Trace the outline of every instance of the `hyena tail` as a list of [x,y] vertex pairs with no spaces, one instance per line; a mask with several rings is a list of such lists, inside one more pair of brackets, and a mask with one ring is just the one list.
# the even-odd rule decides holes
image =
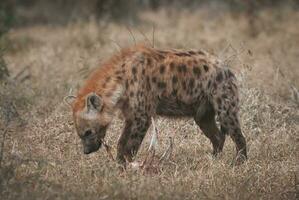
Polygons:
[[210,99],[216,114],[220,123],[221,129],[222,134],[229,134],[236,146],[237,154],[237,158],[239,161],[247,159],[246,141],[242,133],[240,125],[238,113],[239,111],[239,99],[238,88],[236,83],[236,79],[232,72],[228,69],[225,69],[217,74],[215,78],[217,88],[216,86],[213,91]]

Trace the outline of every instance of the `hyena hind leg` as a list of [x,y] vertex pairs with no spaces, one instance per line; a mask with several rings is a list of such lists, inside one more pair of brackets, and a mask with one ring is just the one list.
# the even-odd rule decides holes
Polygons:
[[197,124],[200,128],[204,134],[205,136],[209,138],[213,146],[213,155],[218,155],[222,150],[224,145],[225,139],[225,134],[224,134],[220,131],[219,130],[216,124],[215,117],[215,112],[211,104],[207,101],[205,103],[201,104],[199,108],[198,108],[195,116],[194,119]]
[[238,111],[231,106],[230,106],[225,110],[219,110],[218,113],[219,121],[221,125],[221,129],[224,134],[229,134],[235,144],[237,153],[236,158],[236,164],[240,164],[244,162],[247,158],[246,142],[245,138],[242,133],[238,117]]

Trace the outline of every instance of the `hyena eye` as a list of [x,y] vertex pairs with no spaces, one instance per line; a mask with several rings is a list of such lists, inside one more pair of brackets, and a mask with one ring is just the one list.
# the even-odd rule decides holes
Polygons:
[[92,133],[92,131],[91,130],[87,130],[86,132],[85,130],[84,137],[87,137],[91,135]]

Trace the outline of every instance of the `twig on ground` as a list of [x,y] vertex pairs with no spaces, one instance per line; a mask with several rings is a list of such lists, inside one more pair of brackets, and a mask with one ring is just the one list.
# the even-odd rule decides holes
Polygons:
[[148,151],[150,151],[156,149],[158,144],[157,141],[158,143],[157,139],[158,141],[158,132],[155,122],[154,118],[152,117],[151,119],[153,127],[153,132],[152,137],[150,143],[150,145]]
[[140,166],[142,168],[144,168],[146,164],[147,166],[148,164],[148,159],[149,157],[150,161],[149,163],[151,164],[154,158],[155,154],[155,150],[157,147],[158,131],[156,127],[155,121],[153,117],[151,119],[153,127],[153,131],[149,147],[145,158]]
[[169,137],[169,145],[165,152],[163,153],[159,160],[159,164],[164,160],[170,158],[172,156],[173,146],[173,141],[171,137]]
[[[28,65],[26,66],[17,73],[13,78],[15,80],[19,80],[19,82],[22,82],[29,78],[30,78],[30,73],[27,71],[29,70],[29,66]],[[27,74],[24,73],[28,72]]]

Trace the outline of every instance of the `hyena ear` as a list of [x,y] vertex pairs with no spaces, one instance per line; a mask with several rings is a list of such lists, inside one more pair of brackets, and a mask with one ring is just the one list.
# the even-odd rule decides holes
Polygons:
[[72,105],[74,101],[77,97],[73,95],[69,95],[65,97],[63,98],[65,99],[63,99],[65,103],[66,104],[71,107],[72,107]]
[[102,98],[96,94],[95,93],[91,93],[87,96],[86,101],[87,110],[88,112],[91,111],[100,111],[103,105]]

